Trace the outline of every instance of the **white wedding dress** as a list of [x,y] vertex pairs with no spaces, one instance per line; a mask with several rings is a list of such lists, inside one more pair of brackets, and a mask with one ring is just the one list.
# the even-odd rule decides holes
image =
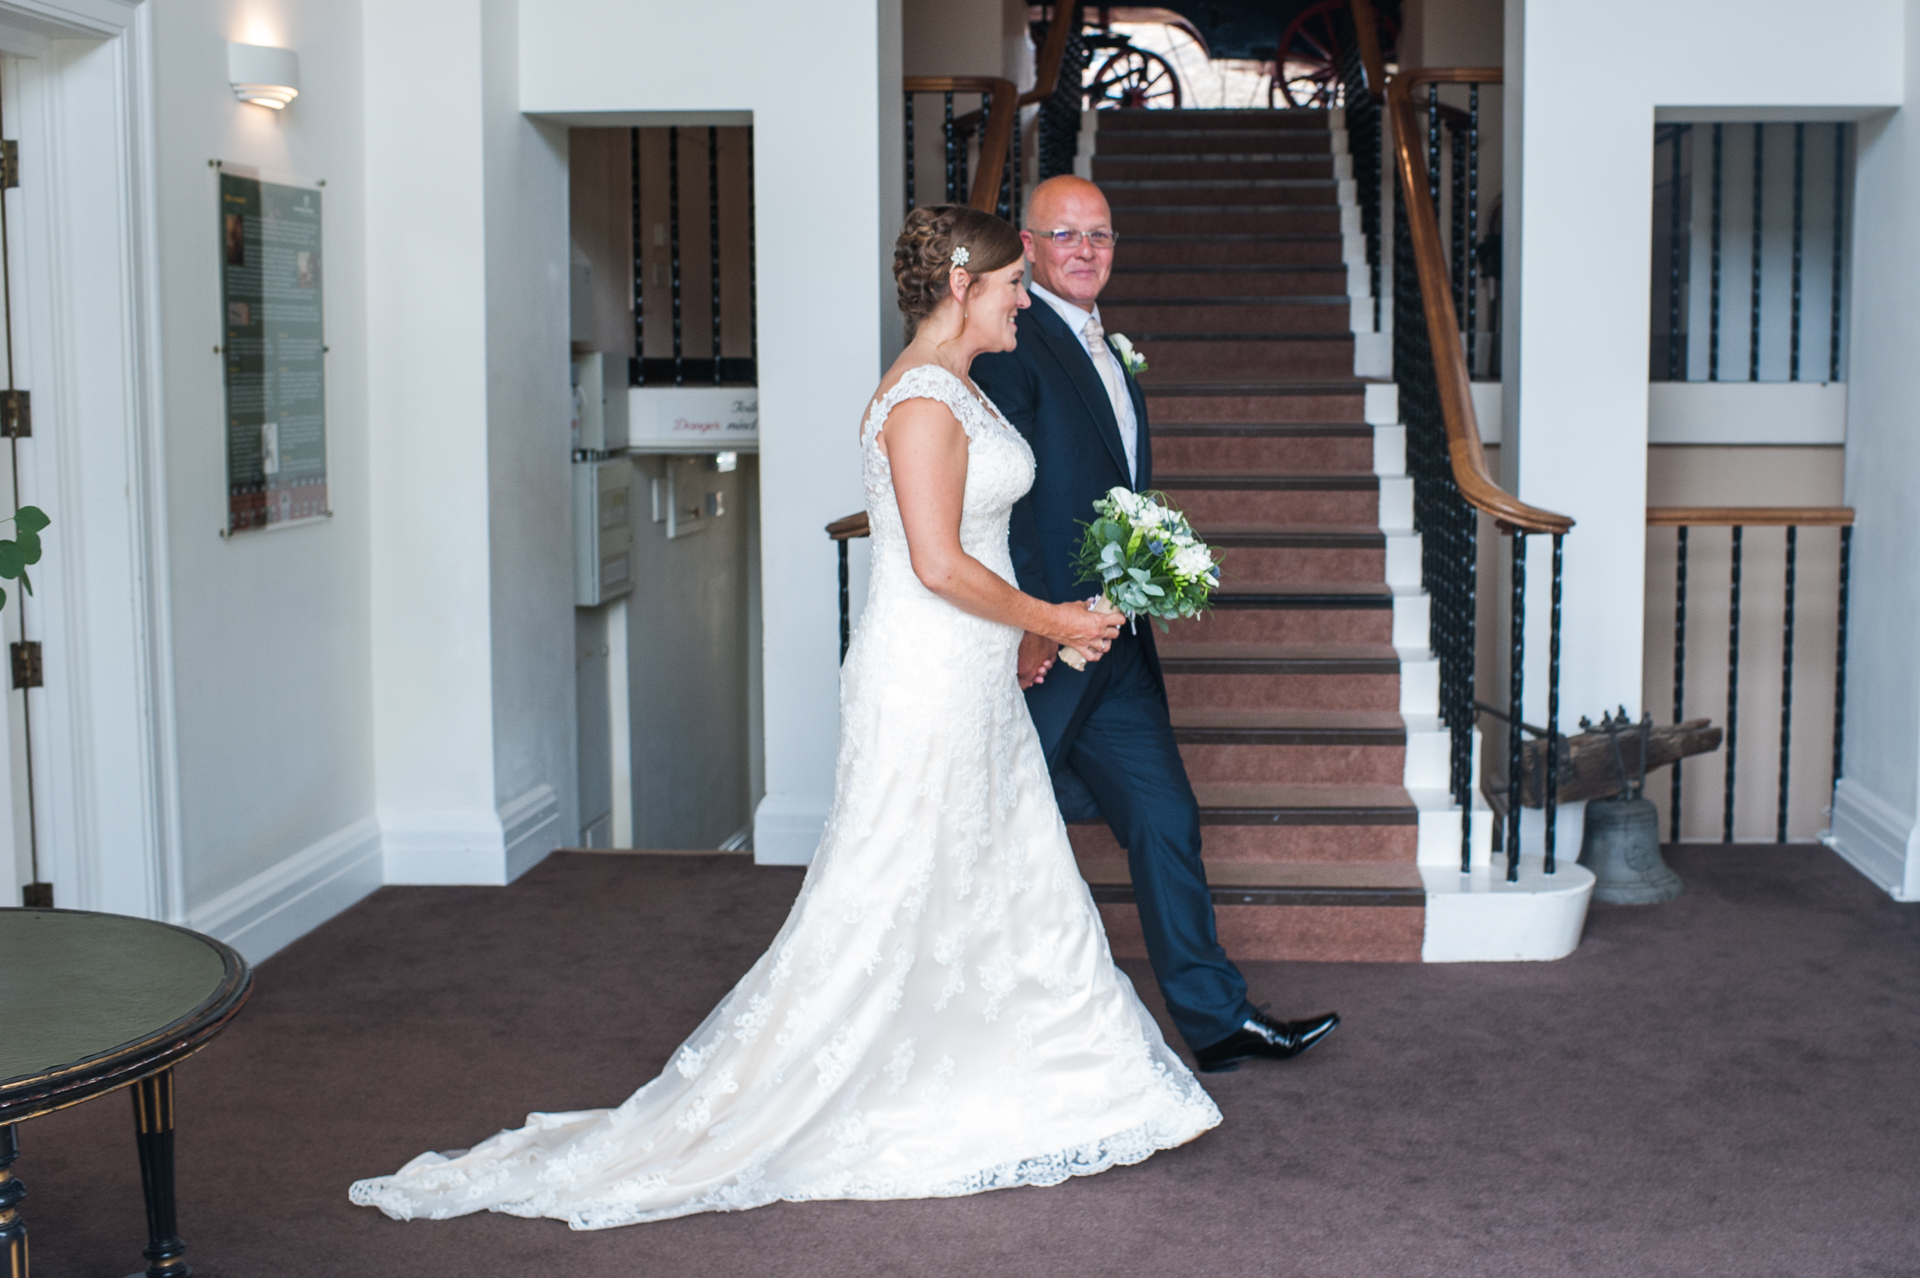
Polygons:
[[836,797],[818,851],[786,923],[766,953],[674,1055],[666,1071],[614,1109],[530,1114],[527,1123],[453,1157],[426,1152],[394,1174],[353,1184],[350,1199],[399,1219],[443,1218],[485,1209],[595,1229],[786,1200],[925,1198],[1060,1182],[1186,1142],[1222,1121],[1218,1109],[1173,1052],[1111,956],[1098,914],[1069,849],[1038,739],[1014,677],[1018,630],[964,613],[930,593],[914,575],[879,432],[892,408],[906,398],[933,398],[953,410],[971,440],[960,537],[967,552],[1011,582],[1008,512],[1032,484],[1034,459],[1023,437],[958,379],[934,365],[912,368],[871,410],[861,435],[872,536],[869,599],[843,669]]

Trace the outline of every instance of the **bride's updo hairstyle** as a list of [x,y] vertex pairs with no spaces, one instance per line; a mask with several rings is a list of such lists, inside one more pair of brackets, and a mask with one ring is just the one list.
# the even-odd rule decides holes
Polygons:
[[912,339],[920,323],[950,295],[949,281],[955,249],[967,249],[965,268],[974,278],[1016,262],[1024,251],[1018,232],[1004,219],[964,206],[942,205],[917,208],[908,215],[895,245],[894,262],[899,307],[904,316],[907,336]]

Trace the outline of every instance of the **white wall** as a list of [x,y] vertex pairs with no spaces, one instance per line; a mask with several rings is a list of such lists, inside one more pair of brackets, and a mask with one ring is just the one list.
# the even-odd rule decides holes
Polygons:
[[[1785,106],[1810,117],[1821,108],[1857,114],[1901,101],[1904,72],[1900,0],[1837,0],[1820,8],[1821,43],[1850,51],[1844,59],[1809,59],[1799,38],[1807,10],[1788,0],[1700,0],[1681,6],[1647,0],[1597,7],[1538,0],[1508,0],[1505,176],[1508,198],[1505,274],[1508,288],[1503,481],[1527,502],[1571,515],[1579,522],[1567,539],[1562,720],[1640,700],[1641,667],[1653,123],[1657,107],[1712,107],[1738,119],[1740,111]],[[1547,590],[1529,592],[1529,714],[1544,713]],[[1547,568],[1545,542],[1537,538],[1530,581],[1544,585]],[[1620,54],[1622,32],[1658,33]]]
[[[879,371],[882,244],[893,236],[880,226],[881,120],[897,107],[897,95],[881,96],[881,31],[898,31],[897,0],[772,6],[737,0],[692,5],[614,0],[548,0],[523,6],[520,17],[521,109],[578,123],[619,123],[622,112],[751,110],[755,128],[761,413],[761,494],[767,795],[756,812],[755,847],[762,860],[799,861],[811,857],[831,797],[837,732],[837,607],[834,556],[822,526],[862,505],[856,430]],[[796,67],[833,67],[835,74],[810,77],[796,100]]]
[[[359,10],[353,6],[300,5],[281,0],[172,0],[155,9],[154,51],[167,503],[183,864],[188,913],[369,814],[374,804],[368,626],[367,351]],[[335,518],[323,523],[221,538],[227,502],[219,286],[213,158],[322,180],[330,499]],[[226,44],[229,40],[294,48],[300,55],[303,96],[279,113],[237,102],[227,84]]]
[[[1856,166],[1846,489],[1859,519],[1854,539],[1846,755],[1832,826],[1840,851],[1870,876],[1906,900],[1920,899],[1920,851],[1915,848],[1915,807],[1920,796],[1920,680],[1915,679],[1915,635],[1920,632],[1920,581],[1913,550],[1920,533],[1920,438],[1913,429],[1913,406],[1920,397],[1920,370],[1914,359],[1920,335],[1913,299],[1920,294],[1920,247],[1914,240],[1920,221],[1920,131],[1907,113],[1920,105],[1920,93],[1911,77],[1899,100],[1904,110],[1871,118],[1860,124]],[[1920,67],[1920,4],[1904,4],[1905,31],[1885,41],[1909,68]]]
[[374,553],[371,567],[376,765],[387,881],[501,883],[516,876],[574,829],[574,716],[567,454],[566,186],[563,136],[522,119],[518,110],[518,12],[510,0],[385,0],[365,9],[369,307]]

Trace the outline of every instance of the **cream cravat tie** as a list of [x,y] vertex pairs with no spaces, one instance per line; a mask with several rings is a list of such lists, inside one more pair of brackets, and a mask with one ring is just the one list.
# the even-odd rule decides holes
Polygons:
[[1128,466],[1128,478],[1131,483],[1136,471],[1137,424],[1133,420],[1127,389],[1116,358],[1104,342],[1104,329],[1097,314],[1089,317],[1082,331],[1091,358],[1097,373],[1106,389],[1114,412]]

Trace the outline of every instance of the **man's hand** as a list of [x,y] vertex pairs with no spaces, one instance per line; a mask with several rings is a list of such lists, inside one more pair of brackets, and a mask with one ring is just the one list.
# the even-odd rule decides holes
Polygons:
[[1020,641],[1017,660],[1018,685],[1023,690],[1042,682],[1056,660],[1059,644],[1031,632],[1026,632]]

